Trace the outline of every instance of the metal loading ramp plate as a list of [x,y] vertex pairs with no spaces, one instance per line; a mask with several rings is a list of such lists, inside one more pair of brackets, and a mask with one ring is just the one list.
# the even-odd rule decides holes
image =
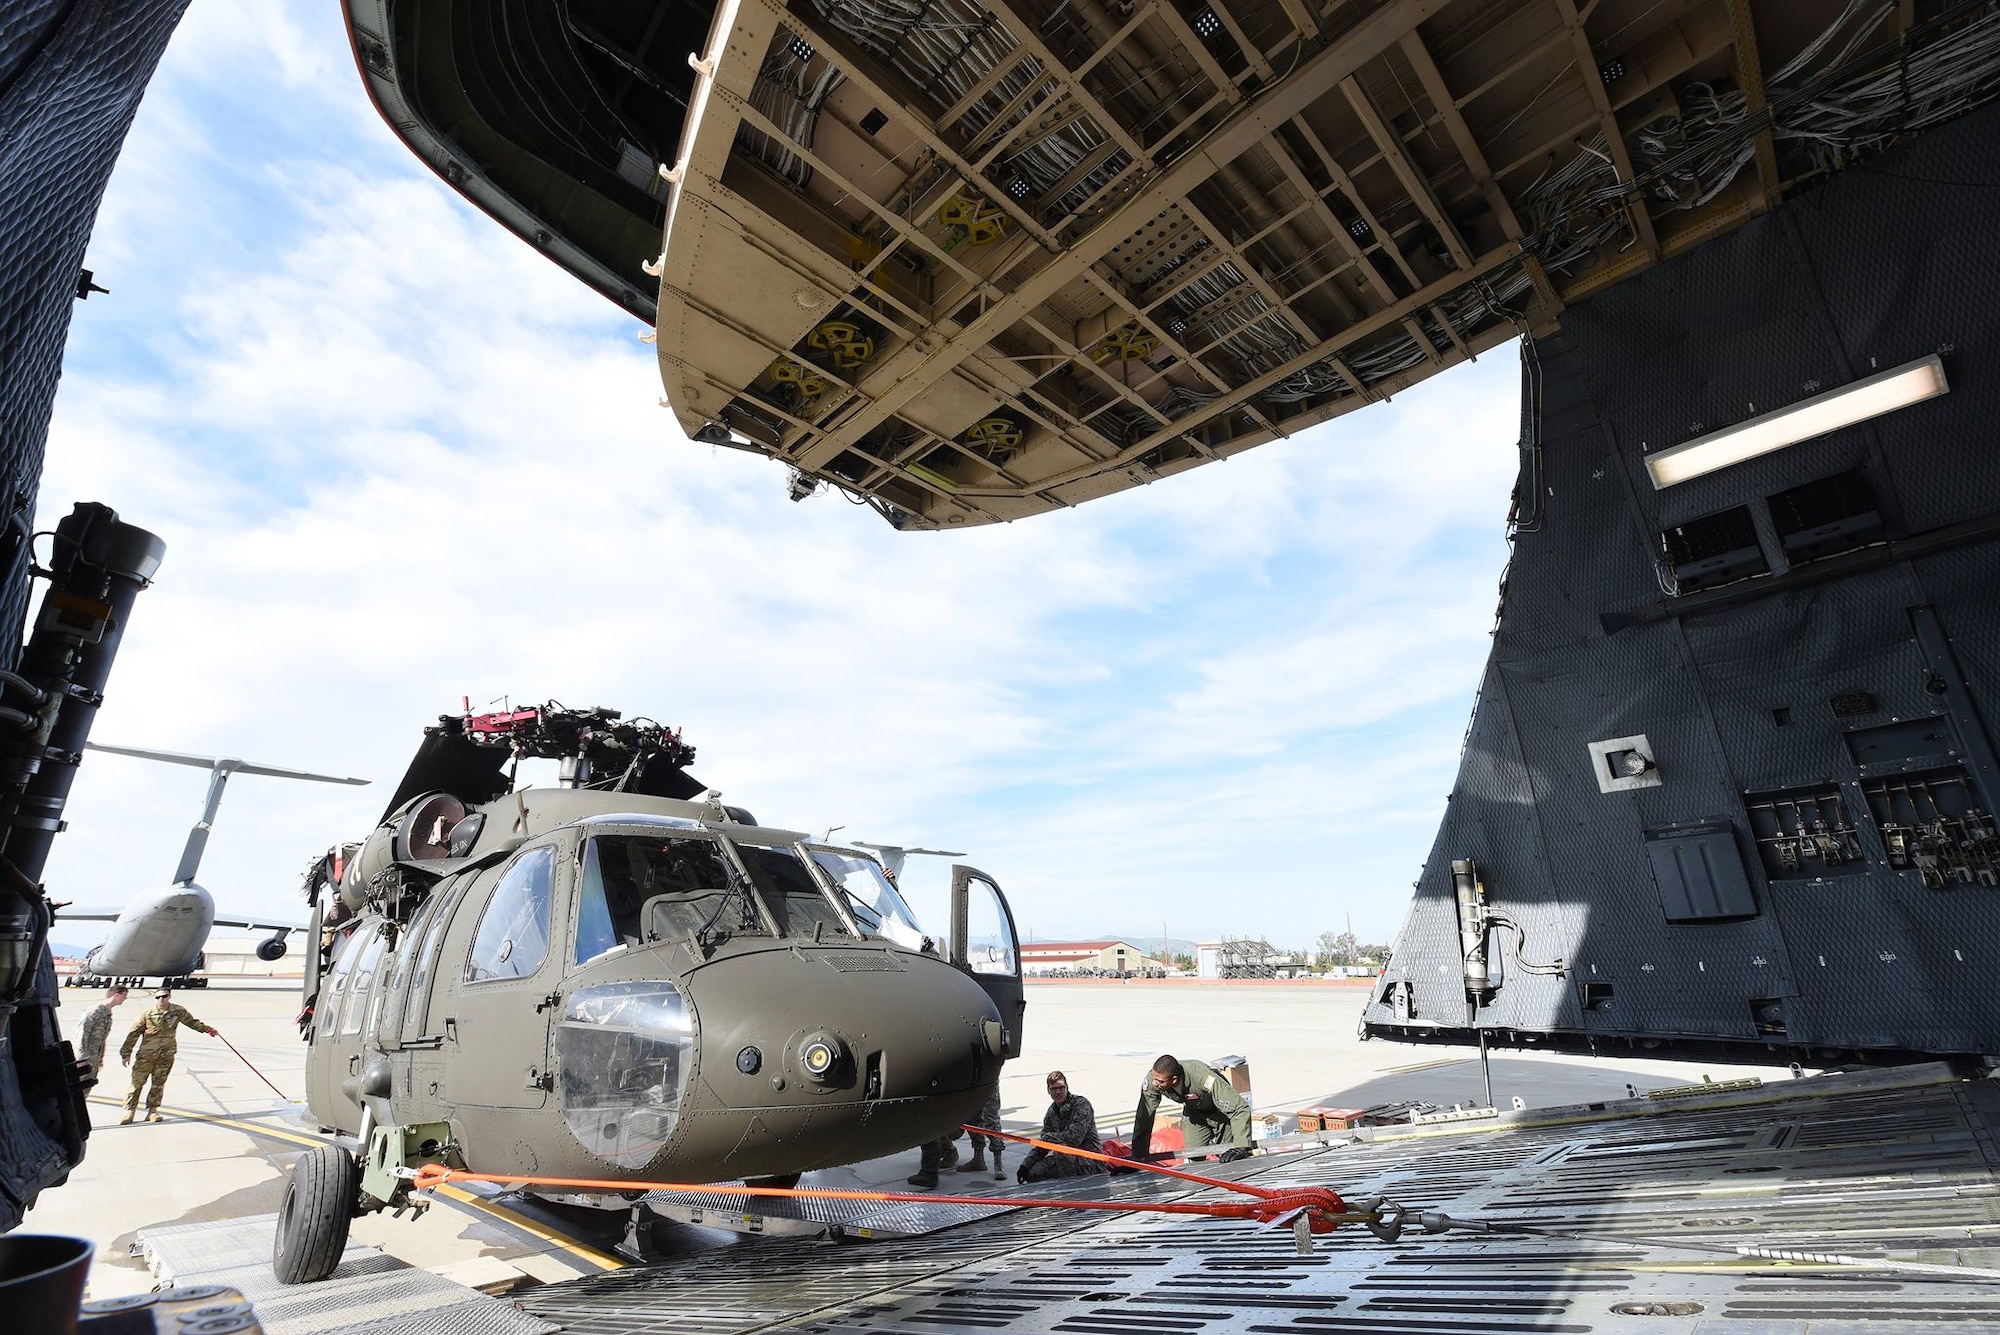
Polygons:
[[[1562,1230],[1569,1238],[1409,1232],[1392,1245],[1355,1228],[1322,1237],[1302,1256],[1288,1230],[1181,1217],[1018,1210],[919,1237],[837,1245],[781,1238],[542,1288],[519,1301],[574,1335],[725,1335],[776,1328],[844,1335],[937,1335],[941,1331],[1074,1332],[1078,1335],[1365,1332],[1381,1335],[1509,1335],[1513,1332],[1664,1332],[1679,1335],[1891,1335],[1892,1331],[2000,1329],[2000,1283],[1735,1257],[1741,1244],[2000,1270],[2000,1086],[1948,1081],[1941,1073],[1901,1075],[1902,1088],[1882,1088],[1880,1077],[1825,1077],[1676,1106],[1481,1131],[1457,1127],[1247,1163],[1221,1172],[1268,1184],[1329,1184],[1353,1199],[1380,1192],[1412,1208]],[[1704,1253],[1666,1245],[1684,1239],[1723,1249]]]
[[554,1323],[385,1254],[376,1247],[349,1242],[335,1271],[325,1282],[288,1286],[275,1279],[270,1263],[276,1215],[265,1215],[225,1221],[139,1229],[137,1240],[148,1263],[164,1283],[230,1285],[252,1303],[264,1331],[272,1335],[518,1335],[545,1335],[558,1329]]
[[[758,1198],[727,1194],[691,1191],[648,1193],[642,1202],[661,1218],[748,1233],[815,1236],[836,1234],[863,1239],[922,1235],[1003,1213],[1011,1207],[802,1198]],[[953,1188],[966,1194],[978,1194],[981,1184]]]

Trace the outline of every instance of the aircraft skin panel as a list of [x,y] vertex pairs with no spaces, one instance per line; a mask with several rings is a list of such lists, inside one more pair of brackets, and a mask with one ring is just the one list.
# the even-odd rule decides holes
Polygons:
[[185,975],[196,968],[215,916],[212,899],[202,887],[187,883],[136,896],[100,947],[88,956],[87,970],[101,977],[171,977]]
[[[1713,243],[1567,310],[1562,335],[1540,339],[1540,465],[1531,466],[1498,628],[1453,795],[1392,960],[1364,1021],[1380,1037],[1465,1039],[1475,1026],[1496,1043],[1825,1063],[1863,1056],[1978,1055],[2000,1048],[2000,845],[1993,731],[2000,706],[2000,473],[1990,459],[2000,321],[1991,246],[2000,236],[2000,200],[1969,184],[2000,176],[2000,114],[1987,108],[1920,138]],[[1943,359],[1949,393],[1661,490],[1654,489],[1643,456],[1934,352]],[[1488,934],[1497,986],[1469,1007],[1451,863],[1474,859],[1493,910],[1520,924]],[[1657,761],[1646,782],[1605,792],[1589,744],[1643,736]]]

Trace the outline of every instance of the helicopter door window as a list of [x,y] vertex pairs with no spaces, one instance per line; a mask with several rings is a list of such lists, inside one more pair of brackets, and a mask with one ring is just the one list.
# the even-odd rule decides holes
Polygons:
[[1017,945],[1010,917],[1004,907],[997,888],[981,878],[972,877],[967,885],[965,957],[964,963],[976,974],[1015,975],[1019,974]]
[[424,929],[421,940],[416,940],[414,931],[406,939],[412,940],[411,955],[414,971],[409,988],[409,997],[404,1016],[404,1041],[413,1041],[423,1036],[429,1004],[429,985],[436,959],[441,949],[443,936],[463,896],[465,883],[461,882],[450,889],[444,896],[436,912]]
[[325,991],[325,998],[318,1011],[321,1035],[327,1035],[333,1032],[350,973],[360,950],[360,943],[352,932],[335,944],[336,956]]
[[834,849],[809,847],[811,858],[845,895],[851,911],[865,932],[913,950],[922,950],[928,942],[912,911],[872,857]]
[[817,939],[825,935],[848,935],[850,930],[829,898],[805,868],[793,849],[737,845],[737,850],[763,898],[776,915],[781,935]]
[[486,907],[471,947],[464,978],[470,983],[529,977],[538,971],[547,957],[555,849],[545,846],[526,851],[507,868]]
[[352,980],[345,1006],[341,1032],[345,1035],[359,1033],[379,961],[385,944],[385,938],[378,934],[372,934],[362,950],[352,975]]
[[398,937],[393,970],[384,990],[385,1005],[381,1007],[379,1026],[371,1026],[367,1037],[378,1042],[393,1042],[400,1033],[410,991],[409,984],[423,935],[443,896],[434,890],[424,900]]

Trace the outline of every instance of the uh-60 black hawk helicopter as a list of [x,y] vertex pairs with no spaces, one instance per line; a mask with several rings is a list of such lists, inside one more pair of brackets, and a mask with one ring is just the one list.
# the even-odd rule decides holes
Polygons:
[[[277,1277],[292,1284],[325,1278],[337,1265],[353,1216],[411,1203],[411,1171],[431,1163],[495,1174],[616,1181],[776,1180],[909,1148],[947,1133],[976,1112],[1019,1047],[1024,1006],[1014,922],[997,884],[971,867],[953,867],[951,942],[933,942],[872,856],[759,824],[687,775],[694,753],[674,730],[605,710],[549,706],[446,718],[430,729],[379,825],[363,843],[332,849],[306,875],[314,922],[302,1010],[311,1115],[338,1139],[301,1156],[286,1187],[273,1254]],[[516,787],[521,758],[560,760],[560,787]],[[631,1211],[628,1200],[609,1193],[584,1200]]]

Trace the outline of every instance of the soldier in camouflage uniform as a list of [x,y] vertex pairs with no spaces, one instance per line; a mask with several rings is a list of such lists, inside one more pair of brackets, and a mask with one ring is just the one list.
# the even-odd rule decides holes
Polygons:
[[78,1045],[79,1056],[89,1065],[91,1074],[94,1079],[103,1067],[108,1037],[113,1019],[113,1009],[127,1000],[128,990],[123,987],[113,987],[107,992],[105,1001],[90,1011],[83,1022]]
[[171,991],[163,988],[156,993],[156,1005],[142,1014],[121,1045],[121,1060],[132,1069],[132,1081],[120,1125],[132,1123],[142,1091],[150,1079],[151,1087],[147,1094],[147,1120],[152,1123],[164,1120],[159,1111],[166,1080],[172,1069],[177,1053],[177,1031],[182,1025],[213,1036],[218,1031],[200,1021],[184,1008],[174,1003]]

